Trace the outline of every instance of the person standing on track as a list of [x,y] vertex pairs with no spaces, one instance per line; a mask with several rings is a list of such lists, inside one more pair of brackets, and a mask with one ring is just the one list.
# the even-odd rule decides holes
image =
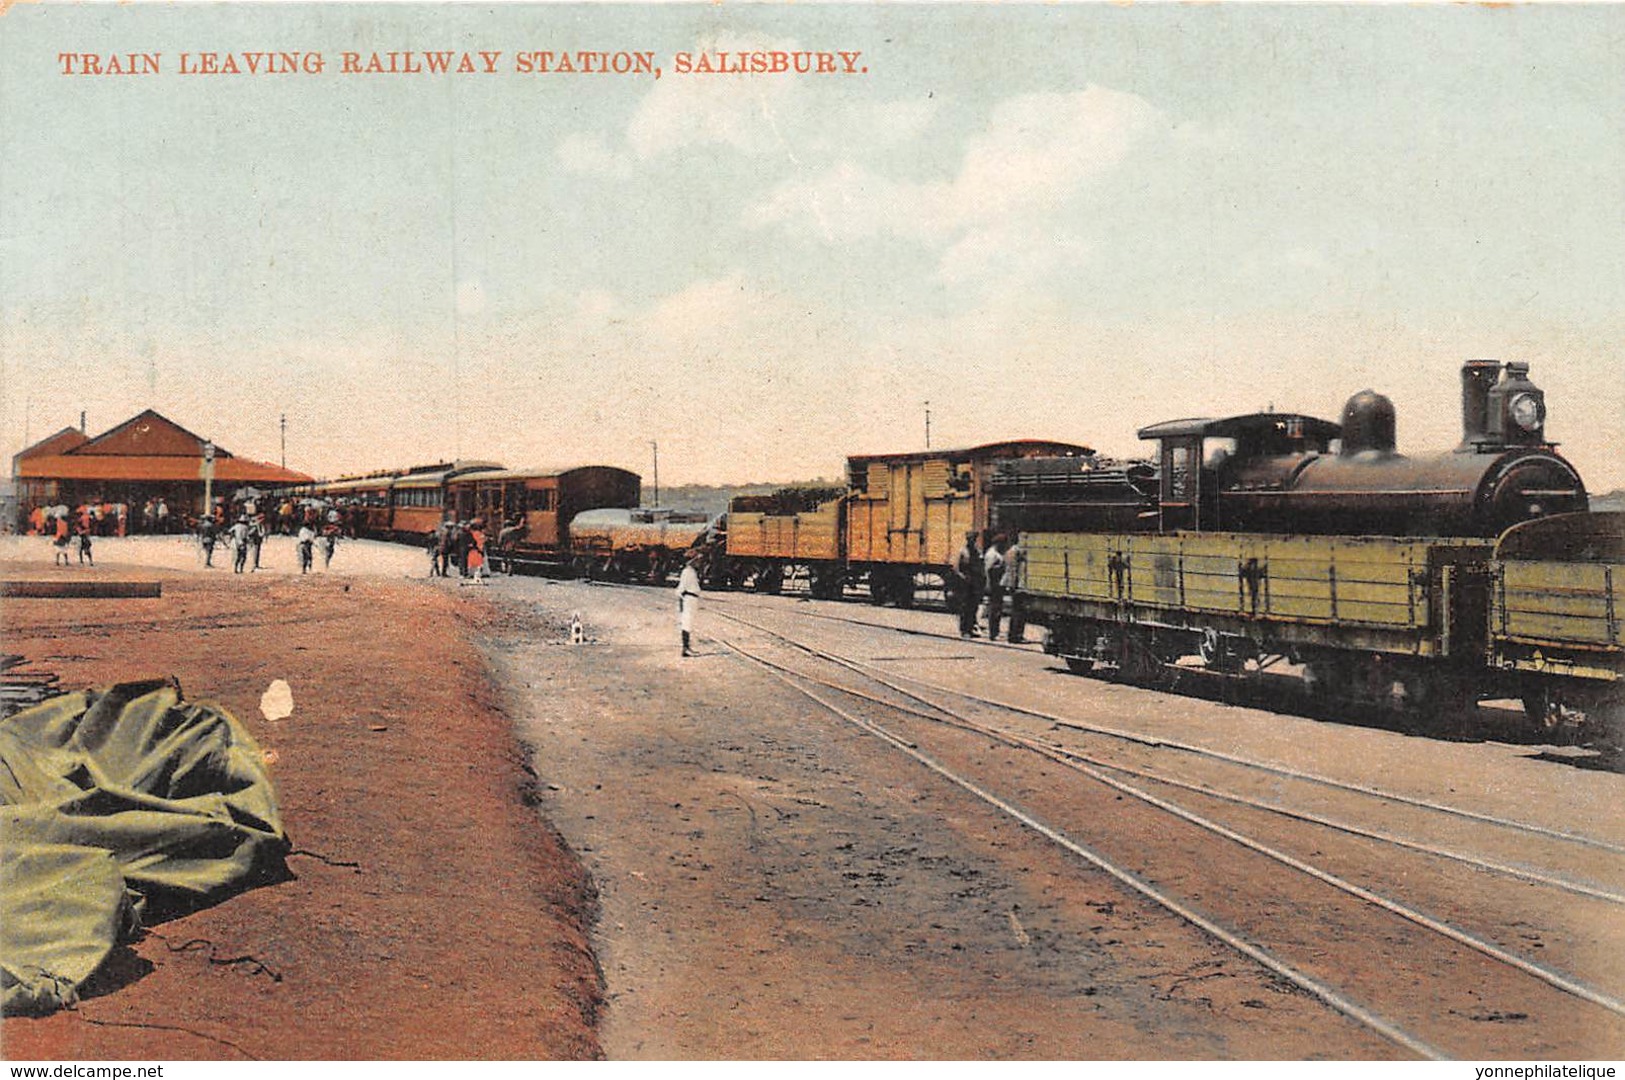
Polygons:
[[320,540],[324,562],[323,567],[324,571],[329,570],[339,536],[342,530],[340,523],[330,521],[323,529]]
[[206,568],[212,568],[212,559],[217,539],[217,524],[212,514],[206,513],[199,522],[197,528],[198,539],[204,553]]
[[468,575],[471,581],[481,584],[486,584],[486,554],[487,540],[483,520],[477,518],[471,521],[467,531],[468,545],[465,559]]
[[307,522],[301,526],[297,534],[297,547],[298,559],[301,575],[310,572],[313,560],[313,551],[316,534],[314,528]]
[[249,524],[249,529],[247,535],[247,541],[252,557],[252,566],[251,571],[259,571],[263,543],[266,538],[267,530],[264,514],[258,514]]
[[691,633],[701,594],[701,587],[698,568],[702,555],[697,551],[690,554],[680,575],[676,591],[677,596],[683,658],[694,656],[691,647]]
[[78,560],[81,565],[88,563],[94,567],[94,561],[92,553],[92,547],[93,529],[87,524],[82,523],[78,532]]

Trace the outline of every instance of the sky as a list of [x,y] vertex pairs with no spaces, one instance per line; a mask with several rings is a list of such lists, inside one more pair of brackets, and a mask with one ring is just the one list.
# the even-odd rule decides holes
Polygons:
[[[1468,357],[1525,361],[1549,400],[1549,431],[1598,493],[1625,483],[1625,6],[1053,5],[187,5],[14,5],[0,17],[0,430],[6,455],[85,416],[92,436],[149,407],[243,456],[278,462],[284,415],[287,465],[321,477],[463,457],[523,467],[602,463],[650,474],[655,443],[663,484],[772,482],[840,476],[845,455],[920,449],[939,447],[1027,437],[1077,441],[1121,457],[1145,451],[1136,429],[1165,419],[1279,409],[1336,418],[1349,395],[1370,387],[1394,399],[1402,452],[1443,451],[1460,439],[1459,364]],[[678,54],[857,52],[850,74],[681,73]],[[661,76],[520,71],[519,53],[648,52]],[[446,51],[475,53],[472,73],[345,74],[343,53]],[[320,52],[322,72],[194,75],[203,53]],[[153,74],[86,75],[80,55],[160,53]]]

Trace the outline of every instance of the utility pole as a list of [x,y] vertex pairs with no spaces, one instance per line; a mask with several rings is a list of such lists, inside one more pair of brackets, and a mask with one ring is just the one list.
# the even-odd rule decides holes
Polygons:
[[931,420],[930,403],[927,399],[924,403],[925,421],[925,448],[929,450],[931,447]]
[[658,442],[651,440],[650,443],[653,455],[653,469],[654,501],[653,505],[657,508],[660,504],[660,491],[658,465]]
[[212,490],[216,447],[211,441],[205,441],[202,448],[205,489],[203,517],[211,517],[213,513]]
[[286,416],[284,412],[280,417],[280,436],[281,452],[280,463],[282,468],[286,470]]

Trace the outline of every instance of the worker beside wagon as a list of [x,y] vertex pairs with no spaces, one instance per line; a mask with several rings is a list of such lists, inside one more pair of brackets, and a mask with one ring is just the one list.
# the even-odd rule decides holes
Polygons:
[[1004,569],[1002,585],[1009,601],[1009,622],[1007,639],[1010,643],[1025,644],[1025,628],[1026,622],[1025,599],[1021,592],[1024,583],[1027,552],[1021,544],[1019,532],[1013,530],[1010,534],[1008,543],[1004,551]]
[[1003,616],[1004,597],[1007,590],[1003,583],[1006,570],[1004,552],[1007,542],[1003,534],[996,534],[988,545],[984,557],[984,580],[985,584],[988,633],[989,640],[997,640]]
[[966,532],[964,545],[957,556],[955,567],[960,595],[959,628],[961,637],[979,637],[977,629],[978,612],[984,589],[986,567],[983,554],[978,546],[978,534],[975,530]]

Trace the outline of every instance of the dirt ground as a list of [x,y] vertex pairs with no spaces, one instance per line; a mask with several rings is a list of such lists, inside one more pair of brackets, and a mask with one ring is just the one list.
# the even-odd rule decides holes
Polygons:
[[[679,658],[669,592],[516,581],[545,613],[580,610],[593,641],[575,649],[514,626],[493,640],[521,729],[534,744],[546,811],[585,860],[599,887],[603,912],[595,937],[609,992],[601,1037],[610,1058],[1096,1059],[1133,1058],[1387,1057],[1395,1049],[1216,946],[1179,920],[1136,901],[1101,873],[1079,876],[1073,860],[917,770],[710,639],[728,628],[703,611],[700,656]],[[967,647],[947,642],[921,648],[948,665],[971,660]],[[709,599],[713,613],[739,599]]]
[[[680,659],[670,591],[504,577],[481,589],[424,580],[420,554],[386,545],[348,544],[329,574],[290,576],[291,550],[272,548],[267,574],[202,571],[185,545],[99,545],[102,568],[52,572],[46,551],[0,542],[5,577],[64,575],[163,580],[161,600],[6,602],[6,645],[75,686],[173,673],[191,697],[218,699],[244,720],[270,754],[292,843],[291,878],[153,928],[75,1012],[0,1025],[8,1058],[115,1058],[1108,1059],[1390,1058],[1404,1052],[892,753],[725,647],[727,610],[801,622],[867,661],[993,692],[1035,708],[1212,746],[1559,828],[1575,823],[1622,844],[1620,770],[1579,752],[1485,740],[1455,743],[1228,706],[1068,676],[1036,653],[930,636],[943,615],[855,608],[908,634],[847,625],[853,610],[776,598],[707,596],[695,659]],[[1605,986],[1617,984],[1618,909],[1570,900],[1544,910],[1525,884],[1495,885],[1461,869],[1392,873],[1392,850],[1358,846],[1351,863],[1431,909],[1458,906]],[[277,677],[293,684],[295,715],[266,722],[256,703]],[[1147,874],[1110,803],[1096,824],[1134,871]],[[1494,855],[1512,861],[1559,857],[1522,839]],[[1038,801],[1060,782],[1038,771],[1014,796]],[[1613,861],[1551,866],[1612,881]],[[1300,855],[1318,858],[1331,841],[1305,832]],[[1470,822],[1451,843],[1491,844]],[[573,645],[567,626],[579,614],[587,640]]]
[[[593,898],[577,861],[525,800],[530,778],[472,638],[492,616],[487,591],[423,580],[418,553],[367,544],[341,546],[331,574],[291,575],[292,542],[272,542],[265,572],[202,571],[183,541],[99,541],[97,568],[51,569],[45,544],[10,541],[0,571],[7,579],[63,576],[163,582],[162,598],[137,600],[7,600],[3,648],[61,676],[65,689],[173,674],[188,698],[221,702],[246,724],[269,756],[290,842],[289,879],[156,926],[120,955],[76,1010],[41,1018],[7,1018],[0,1027],[0,1048],[8,1059],[463,1059],[592,1058],[601,1054],[593,1028],[601,991],[584,929]],[[269,723],[257,708],[261,695],[276,677],[291,683],[294,715]]]

